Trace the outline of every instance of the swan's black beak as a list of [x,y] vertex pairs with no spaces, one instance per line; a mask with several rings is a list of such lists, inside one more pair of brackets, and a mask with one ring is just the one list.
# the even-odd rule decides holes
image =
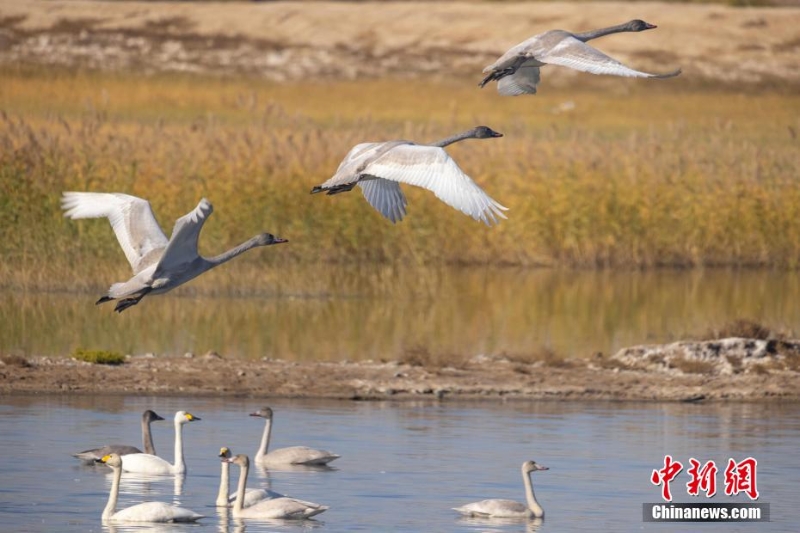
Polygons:
[[491,137],[495,138],[499,137],[503,137],[503,134],[492,130]]
[[648,23],[645,23],[645,29],[653,29],[657,28],[657,25],[652,24]]
[[274,244],[285,243],[289,242],[288,239],[284,239],[277,237],[275,237],[273,243]]
[[153,421],[162,421],[166,419],[156,414],[154,414]]
[[250,413],[249,416],[254,417],[260,417],[260,414],[257,412],[253,412],[255,413]]

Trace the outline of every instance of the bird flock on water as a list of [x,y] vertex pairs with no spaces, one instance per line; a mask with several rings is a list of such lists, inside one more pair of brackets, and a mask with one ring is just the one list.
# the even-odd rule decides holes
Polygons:
[[[159,226],[148,201],[124,193],[63,192],[62,203],[66,218],[107,218],[134,273],[128,281],[113,284],[96,304],[116,300],[115,311],[121,312],[139,303],[145,296],[165,293],[253,248],[289,242],[269,233],[262,233],[215,257],[202,257],[197,250],[200,231],[214,209],[204,197],[194,209],[176,221],[169,240]],[[426,145],[407,140],[359,143],[350,150],[330,179],[312,188],[311,193],[339,194],[359,187],[369,205],[394,224],[406,216],[407,201],[400,184],[416,186],[432,191],[440,201],[489,226],[499,223],[508,209],[492,198],[462,170],[444,149],[449,145],[469,139],[490,139],[504,136],[484,125]],[[535,35],[513,47],[484,69],[480,87],[496,81],[498,93],[507,97],[537,93],[541,66],[558,65],[587,73],[642,78],[670,78],[681,74],[681,70],[657,74],[634,70],[586,43],[591,40],[615,33],[646,31],[657,27],[638,19],[626,23],[581,33],[553,30]],[[142,414],[143,452],[132,446],[112,445],[73,454],[83,461],[106,464],[114,473],[112,486],[102,520],[110,522],[194,522],[203,516],[190,510],[159,502],[146,502],[120,510],[116,509],[122,471],[161,475],[186,473],[182,436],[183,426],[201,419],[183,410],[174,416],[175,436],[174,464],[155,455],[149,424],[164,419],[148,409]],[[219,452],[221,464],[220,490],[215,506],[230,507],[234,518],[307,519],[325,511],[329,507],[262,489],[246,489],[251,458],[243,454],[235,455],[225,446]],[[549,469],[533,461],[525,461],[521,467],[526,503],[502,499],[487,499],[453,508],[463,515],[487,518],[544,518],[544,510],[536,499],[531,480],[532,473]],[[253,461],[262,468],[284,464],[326,465],[340,456],[330,452],[299,446],[268,451],[273,413],[268,406],[250,415],[265,419],[265,429]],[[238,465],[240,474],[236,492],[229,494],[229,465]]]

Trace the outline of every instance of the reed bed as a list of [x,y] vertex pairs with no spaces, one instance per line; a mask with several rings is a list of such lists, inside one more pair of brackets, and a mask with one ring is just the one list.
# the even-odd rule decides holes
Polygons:
[[[659,266],[742,265],[796,267],[800,258],[800,163],[796,133],[800,127],[800,97],[783,94],[741,95],[728,92],[676,92],[663,85],[624,81],[608,91],[560,90],[530,98],[507,99],[464,83],[386,80],[275,85],[250,79],[208,79],[195,76],[158,77],[84,72],[56,72],[17,68],[0,72],[0,278],[8,285],[60,288],[124,279],[129,271],[107,222],[64,220],[58,204],[63,190],[122,191],[149,199],[167,235],[175,219],[193,208],[202,196],[210,199],[217,210],[201,234],[201,252],[213,255],[264,230],[289,239],[289,244],[249,253],[213,276],[214,287],[233,287],[264,276],[263,265],[384,263],[389,265],[456,264],[637,268]],[[509,210],[509,220],[489,229],[439,202],[430,192],[406,188],[409,204],[407,220],[395,225],[381,218],[356,191],[334,197],[307,194],[334,173],[342,157],[357,142],[398,138],[430,141],[482,123],[506,134],[502,139],[460,143],[449,150],[461,167]]]

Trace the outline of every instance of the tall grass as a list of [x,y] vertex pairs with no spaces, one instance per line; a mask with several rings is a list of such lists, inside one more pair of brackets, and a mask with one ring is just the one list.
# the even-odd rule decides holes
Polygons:
[[[289,239],[291,244],[251,253],[239,259],[247,264],[340,263],[371,262],[429,264],[458,263],[630,267],[716,265],[760,265],[796,267],[800,258],[800,161],[796,133],[800,126],[800,97],[789,95],[742,95],[714,92],[671,93],[662,85],[621,81],[629,93],[572,91],[511,100],[461,83],[386,80],[278,85],[258,81],[55,72],[9,68],[0,74],[0,276],[12,284],[58,286],[80,277],[126,277],[128,269],[106,222],[63,219],[58,198],[63,190],[122,191],[149,199],[167,235],[174,219],[193,208],[201,197],[208,197],[217,209],[201,235],[201,252],[212,255],[265,230]],[[448,150],[461,167],[509,210],[509,220],[489,229],[442,204],[429,192],[408,188],[408,219],[394,226],[367,205],[358,192],[330,197],[308,195],[310,188],[331,176],[343,156],[357,142],[402,138],[431,141],[477,124],[486,124],[506,134],[502,139],[461,143]]]

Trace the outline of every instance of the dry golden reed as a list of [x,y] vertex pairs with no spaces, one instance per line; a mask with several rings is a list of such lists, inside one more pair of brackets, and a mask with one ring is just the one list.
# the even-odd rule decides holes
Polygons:
[[[622,80],[629,93],[552,90],[531,98],[503,98],[465,83],[386,80],[278,85],[251,79],[210,79],[193,76],[147,76],[6,69],[0,89],[0,273],[10,284],[56,285],[81,272],[109,281],[127,276],[127,266],[106,222],[64,220],[58,202],[63,190],[122,191],[149,199],[167,235],[175,219],[193,208],[202,196],[210,199],[217,210],[201,234],[200,252],[213,255],[264,230],[289,239],[290,244],[245,254],[241,264],[345,263],[555,265],[578,267],[628,267],[718,265],[759,265],[796,267],[800,258],[800,164],[796,134],[800,127],[800,97],[780,94],[743,95],[721,92],[673,92],[672,87]],[[358,191],[333,197],[309,194],[310,188],[331,176],[348,150],[358,142],[401,138],[427,142],[482,123],[506,134],[502,139],[459,143],[447,151],[493,197],[510,208],[508,220],[490,229],[439,202],[430,192],[406,188],[409,204],[407,220],[394,226],[369,207]]]

